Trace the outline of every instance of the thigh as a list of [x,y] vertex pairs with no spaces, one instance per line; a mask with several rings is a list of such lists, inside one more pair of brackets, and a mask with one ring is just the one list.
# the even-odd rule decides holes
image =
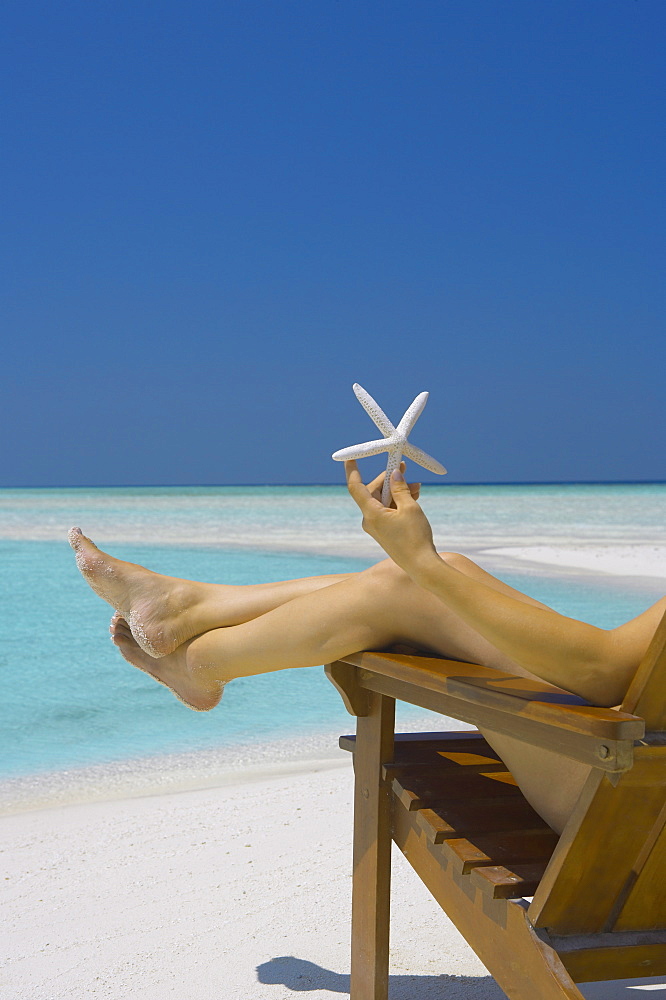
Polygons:
[[357,583],[367,601],[372,618],[382,626],[388,642],[404,643],[426,652],[434,653],[443,657],[472,662],[533,677],[470,626],[438,597],[418,586],[389,559],[358,575]]
[[512,773],[524,796],[536,811],[557,833],[561,833],[573,810],[592,768],[579,762],[563,758],[559,754],[531,746],[507,736],[483,729],[483,735]]

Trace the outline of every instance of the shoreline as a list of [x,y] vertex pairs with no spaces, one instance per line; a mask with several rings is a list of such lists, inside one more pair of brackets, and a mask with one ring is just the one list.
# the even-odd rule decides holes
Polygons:
[[[299,757],[256,760],[242,763],[225,761],[223,752],[202,750],[178,754],[157,755],[32,774],[0,780],[0,818],[104,802],[118,802],[249,784],[268,779],[341,767],[349,763],[346,753],[338,749],[339,759],[335,754],[336,743],[332,743],[331,755],[314,752]],[[257,745],[265,751],[267,745]]]
[[[338,746],[339,736],[355,731],[355,720],[350,716],[348,728],[337,727],[329,731],[309,734],[298,738],[288,737],[267,743],[244,744],[229,748],[215,748],[123,759],[105,763],[47,771],[0,779],[0,818],[103,802],[117,802],[210,789],[219,789],[352,766],[350,756]],[[396,731],[412,732],[471,728],[464,723],[443,716],[425,715],[397,723]]]

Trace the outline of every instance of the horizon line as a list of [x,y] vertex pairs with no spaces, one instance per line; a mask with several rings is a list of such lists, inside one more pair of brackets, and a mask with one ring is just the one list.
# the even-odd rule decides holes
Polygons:
[[[345,489],[345,484],[339,482],[241,483],[160,483],[138,484],[134,483],[84,484],[16,484],[12,485],[0,484],[0,490],[28,489],[133,489],[246,488],[301,488],[305,487],[322,488],[338,487]],[[456,486],[531,486],[606,485],[666,485],[666,480],[643,479],[635,480],[530,480],[435,482],[421,482],[422,487],[439,487],[448,488]]]

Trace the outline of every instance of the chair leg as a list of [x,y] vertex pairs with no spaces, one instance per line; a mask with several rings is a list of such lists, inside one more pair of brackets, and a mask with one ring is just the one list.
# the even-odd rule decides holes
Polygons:
[[369,715],[358,718],[356,745],[354,757],[355,779],[352,915],[351,1000],[387,1000],[390,899],[391,829],[391,788],[382,780],[382,764],[391,759],[393,748],[395,709],[395,700],[372,692],[369,696]]

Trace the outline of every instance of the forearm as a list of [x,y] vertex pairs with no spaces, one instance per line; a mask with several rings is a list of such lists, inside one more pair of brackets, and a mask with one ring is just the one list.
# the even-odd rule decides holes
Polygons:
[[618,652],[609,633],[583,622],[568,618],[542,606],[531,605],[502,593],[482,582],[458,571],[433,553],[424,553],[421,558],[404,567],[418,585],[434,594],[465,621],[498,649],[525,669],[550,682],[598,703],[616,704],[625,688],[625,678],[609,668],[616,665]]

